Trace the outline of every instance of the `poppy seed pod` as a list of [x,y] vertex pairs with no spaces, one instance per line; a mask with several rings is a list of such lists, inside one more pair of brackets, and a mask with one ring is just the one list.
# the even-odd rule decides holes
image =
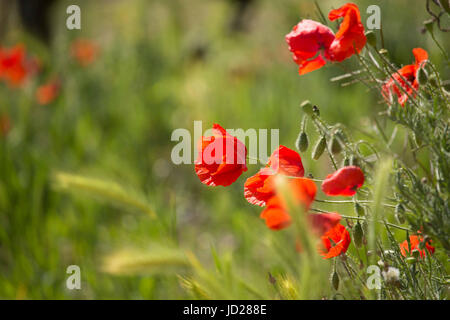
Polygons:
[[301,152],[305,152],[308,148],[309,144],[308,137],[306,133],[307,132],[302,131],[299,135],[296,142],[296,148]]
[[363,239],[364,235],[362,227],[360,223],[358,221],[353,230],[353,236],[354,242],[356,247],[360,248],[361,247],[363,243]]
[[374,32],[370,30],[365,33],[365,34],[367,41],[367,43],[371,46],[375,48],[376,46],[376,37]]
[[309,100],[306,100],[302,102],[300,106],[304,112],[310,116],[313,116],[314,114],[313,110],[313,106]]
[[326,147],[326,138],[324,137],[322,137],[317,143],[313,150],[312,157],[314,160],[318,160],[320,158],[324,151]]
[[337,290],[338,290],[339,286],[339,276],[336,270],[334,270],[331,276],[331,283],[334,289]]

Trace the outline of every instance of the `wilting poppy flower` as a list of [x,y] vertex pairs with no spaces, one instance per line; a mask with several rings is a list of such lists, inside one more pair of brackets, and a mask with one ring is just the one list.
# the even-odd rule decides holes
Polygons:
[[[419,247],[420,243],[424,242],[424,238],[422,236],[418,235],[412,235],[409,237],[411,246],[411,251],[416,250],[418,250],[421,258],[425,257],[427,251],[431,254],[435,253],[435,248],[430,244],[431,240],[425,243],[425,246],[426,250],[424,249],[420,249]],[[407,240],[403,241],[400,245],[401,254],[405,257],[407,257],[407,253],[410,253]]]
[[22,45],[18,45],[10,49],[0,48],[0,79],[4,79],[10,86],[16,87],[22,85],[25,80],[27,75],[26,62],[25,50]]
[[302,75],[320,68],[326,64],[325,56],[326,52],[333,41],[335,37],[331,29],[315,21],[307,19],[304,19],[297,24],[290,33],[285,36],[286,41],[289,45],[289,49],[293,54],[293,59],[299,66],[299,74]]
[[[336,226],[341,221],[341,216],[337,213],[332,212],[330,213],[312,214],[308,215],[308,219],[311,226],[314,234],[320,237],[321,236]],[[296,242],[296,252],[302,252],[302,248],[301,241],[298,239]]]
[[280,174],[292,177],[303,177],[304,171],[300,155],[295,151],[284,146],[281,146],[275,150],[270,157],[267,165],[252,177],[248,178],[244,185],[244,195],[249,203],[261,206],[265,206],[266,203],[275,193],[274,179],[276,174]]
[[326,232],[321,238],[323,246],[323,250],[320,250],[322,255],[324,259],[327,259],[338,256],[346,252],[351,241],[350,235],[346,228],[341,224],[337,224],[336,226]]
[[46,84],[39,86],[36,92],[36,96],[37,102],[41,105],[46,105],[50,103],[58,96],[60,89],[61,84],[59,80],[53,80]]
[[364,27],[361,21],[360,12],[357,6],[352,3],[348,3],[337,9],[330,11],[328,18],[332,21],[343,17],[343,20],[333,41],[327,51],[327,59],[340,62],[348,58],[357,52],[358,54],[366,44],[366,37],[364,33]]
[[0,114],[0,136],[2,137],[6,137],[8,134],[11,128],[11,124],[9,116],[5,114]]
[[[420,48],[415,48],[412,50],[415,57],[415,63],[410,65],[406,65],[393,74],[391,76],[382,87],[382,94],[388,104],[392,104],[392,95],[394,94],[398,97],[398,101],[401,106],[404,106],[408,98],[408,95],[414,97],[416,92],[419,88],[419,84],[417,78],[417,73],[420,68],[424,66],[428,57],[428,53],[424,50]],[[401,89],[398,87],[397,82],[403,88]],[[405,80],[408,82],[407,84]]]
[[312,226],[314,230],[318,235],[322,235],[327,232],[338,224],[340,223],[341,217],[338,213],[332,212],[331,213],[311,214],[309,216]]
[[[288,226],[291,222],[291,218],[287,210],[286,199],[284,199],[282,195],[277,193],[268,200],[265,208],[259,216],[266,221],[266,225],[271,229],[275,230],[279,230]],[[289,192],[291,192],[294,204],[303,206],[306,212],[308,211],[311,204],[314,200],[317,190],[316,186],[312,180],[305,178],[287,178],[286,180]]]
[[77,39],[72,43],[71,48],[71,53],[72,57],[76,59],[79,64],[84,67],[88,66],[95,61],[98,55],[99,49],[95,43],[90,40],[84,39]]
[[353,196],[356,192],[356,190],[362,186],[364,182],[364,175],[362,171],[359,167],[353,166],[347,166],[338,170],[332,174],[328,175],[322,184],[322,191],[326,194],[330,196]]
[[198,156],[195,162],[195,171],[201,182],[210,186],[227,186],[233,183],[245,171],[247,171],[246,162],[247,149],[244,144],[235,137],[230,135],[219,124],[213,124],[213,136],[207,137],[201,137],[199,144],[199,151]]

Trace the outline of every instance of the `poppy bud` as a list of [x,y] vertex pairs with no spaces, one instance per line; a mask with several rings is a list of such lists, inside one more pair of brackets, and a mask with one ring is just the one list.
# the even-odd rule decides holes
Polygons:
[[370,30],[371,31],[367,31],[365,34],[367,41],[368,44],[373,47],[376,48],[376,37],[374,32]]
[[420,256],[420,251],[418,249],[414,249],[413,251],[412,249],[412,256],[416,259],[418,259]]
[[417,261],[416,258],[412,257],[408,257],[407,259],[406,257],[406,262],[409,264],[413,264]]
[[433,87],[437,87],[439,86],[438,83],[437,79],[435,74],[431,74],[428,79],[430,83]]
[[310,116],[313,116],[314,114],[313,110],[313,106],[309,100],[306,100],[302,102],[300,106],[304,112]]
[[343,167],[348,166],[350,165],[350,159],[349,157],[345,157],[343,161],[343,165],[341,166],[345,166]]
[[337,290],[338,290],[339,286],[339,276],[336,270],[334,270],[331,276],[331,283],[334,289]]
[[433,25],[434,21],[432,20],[428,20],[424,22],[425,27],[430,34],[434,33],[433,32]]
[[351,156],[350,161],[350,165],[354,166],[358,166],[359,168],[359,163],[358,159],[354,156]]
[[320,116],[320,112],[319,108],[315,105],[313,107],[313,111],[316,116]]
[[355,211],[356,212],[358,216],[365,216],[365,211],[364,207],[359,204],[360,203],[355,203],[354,207]]
[[354,242],[356,247],[359,248],[362,246],[363,242],[363,237],[364,235],[362,227],[360,223],[358,222],[355,226],[353,230],[353,234]]
[[324,151],[326,146],[326,138],[324,137],[322,137],[317,143],[314,149],[312,154],[312,158],[315,160],[317,160],[320,158]]
[[401,224],[405,223],[405,211],[404,207],[400,202],[395,208],[395,216],[398,222]]
[[306,133],[307,132],[302,131],[299,135],[296,142],[296,148],[301,152],[305,152],[308,148],[309,144],[308,137]]
[[342,147],[340,142],[339,141],[336,137],[337,136],[333,136],[330,141],[329,146],[329,148],[332,154],[338,154],[342,151]]
[[417,73],[417,78],[419,85],[423,86],[424,85],[428,82],[428,75],[425,69],[420,67]]

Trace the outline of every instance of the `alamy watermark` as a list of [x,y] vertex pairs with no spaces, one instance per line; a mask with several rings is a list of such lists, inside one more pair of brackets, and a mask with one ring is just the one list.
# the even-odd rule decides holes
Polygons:
[[381,29],[381,10],[379,6],[377,5],[371,5],[367,7],[366,13],[371,15],[367,18],[366,23],[366,25],[367,29],[371,30],[376,29]]
[[72,30],[76,29],[79,30],[81,29],[81,10],[79,6],[77,5],[71,5],[67,7],[66,12],[69,15],[66,20],[66,25],[67,29]]
[[81,271],[79,266],[77,265],[71,265],[67,267],[66,272],[66,273],[71,275],[66,279],[66,285],[67,289],[72,290],[76,289],[79,290],[81,289]]
[[[251,128],[246,130],[239,128],[235,129],[226,129],[228,134],[235,137],[247,146],[248,164],[255,164],[260,163],[265,165],[272,151],[276,149],[279,145],[279,129],[257,129]],[[208,129],[203,133],[202,121],[194,121],[193,138],[190,130],[183,128],[174,129],[171,136],[171,141],[179,142],[172,148],[171,157],[172,162],[177,165],[182,164],[192,164],[198,154],[198,146],[203,136],[207,138],[214,135],[214,129]],[[224,158],[227,164],[244,164],[246,161],[245,157],[235,157],[234,154],[244,154],[244,145],[236,142],[232,139],[216,139],[215,142],[210,144],[203,150],[202,159],[206,164],[210,164],[214,163],[221,164]],[[267,147],[270,139],[270,149]],[[227,156],[223,157],[225,152]]]

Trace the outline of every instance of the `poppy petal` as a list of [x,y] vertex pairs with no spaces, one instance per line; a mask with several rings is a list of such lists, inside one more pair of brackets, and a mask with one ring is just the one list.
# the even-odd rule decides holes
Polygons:
[[249,203],[261,206],[265,206],[266,202],[273,196],[275,195],[275,190],[274,177],[278,174],[294,177],[303,177],[304,173],[304,169],[300,155],[295,151],[286,147],[281,145],[272,154],[269,159],[267,166],[259,171],[257,174],[247,179],[244,185],[244,195]]
[[322,255],[323,259],[327,259],[338,256],[345,253],[347,250],[351,241],[350,235],[347,229],[342,224],[338,224],[328,231],[321,237],[323,248],[319,250]]
[[353,196],[356,192],[356,190],[362,186],[364,182],[364,175],[362,171],[359,167],[353,166],[347,166],[338,170],[332,174],[328,175],[322,184],[322,191],[326,194],[330,196]]
[[246,162],[247,149],[244,144],[235,137],[230,135],[219,124],[213,124],[213,136],[201,138],[198,144],[199,149],[198,156],[195,162],[195,172],[202,183],[211,186],[227,186],[236,181],[243,172],[247,171]]

